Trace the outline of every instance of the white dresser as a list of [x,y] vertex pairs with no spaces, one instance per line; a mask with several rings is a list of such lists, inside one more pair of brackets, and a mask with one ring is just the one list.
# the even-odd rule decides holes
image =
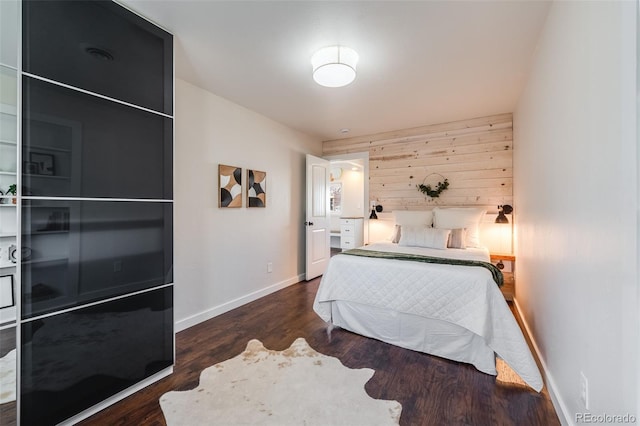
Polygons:
[[364,245],[363,232],[363,217],[341,217],[340,222],[340,249],[345,250],[360,247]]

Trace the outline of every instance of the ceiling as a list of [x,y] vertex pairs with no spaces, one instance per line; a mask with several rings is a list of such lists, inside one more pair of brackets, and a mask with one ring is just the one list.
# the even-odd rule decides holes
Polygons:
[[[549,6],[549,2],[537,1],[267,1],[121,0],[124,4],[172,32],[176,38],[176,76],[213,93],[318,139],[329,140],[445,122],[513,111],[523,86]],[[324,88],[312,80],[310,58],[318,48],[337,44],[346,45],[356,50],[360,57],[355,82],[343,88]],[[340,133],[343,128],[350,129],[349,133]]]

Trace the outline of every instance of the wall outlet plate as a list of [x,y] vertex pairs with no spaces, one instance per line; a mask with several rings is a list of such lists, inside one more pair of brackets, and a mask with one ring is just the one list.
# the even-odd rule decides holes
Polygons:
[[581,373],[580,371],[580,399],[584,408],[588,410],[589,408],[589,397],[588,384],[588,380],[582,371]]

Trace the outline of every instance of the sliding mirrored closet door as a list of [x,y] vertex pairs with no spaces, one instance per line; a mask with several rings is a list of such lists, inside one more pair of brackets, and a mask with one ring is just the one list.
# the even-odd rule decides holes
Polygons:
[[77,420],[114,401],[126,392],[170,374],[174,360],[173,287],[173,36],[112,1],[23,1],[20,6],[22,46],[19,78],[21,126],[18,170],[21,192],[18,197],[16,242],[20,252],[18,274],[18,417],[21,424],[52,424]]

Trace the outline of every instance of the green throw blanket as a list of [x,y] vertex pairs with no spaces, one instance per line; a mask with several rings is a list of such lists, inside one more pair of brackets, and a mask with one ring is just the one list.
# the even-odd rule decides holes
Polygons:
[[421,262],[425,263],[444,264],[467,266],[474,266],[486,268],[491,272],[493,279],[500,288],[503,284],[503,274],[496,266],[488,262],[470,260],[454,259],[426,256],[411,254],[360,249],[356,248],[341,252],[340,254],[375,258],[379,258],[401,260]]

